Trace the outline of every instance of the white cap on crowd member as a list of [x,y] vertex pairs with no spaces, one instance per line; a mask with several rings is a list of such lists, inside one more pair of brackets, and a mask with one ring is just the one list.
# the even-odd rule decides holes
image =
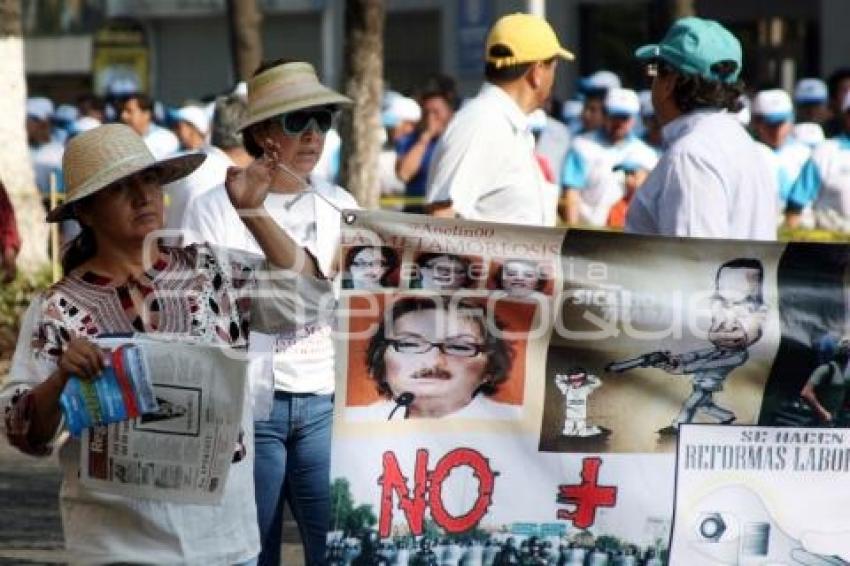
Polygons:
[[579,89],[585,92],[604,91],[621,87],[620,77],[611,71],[605,70],[600,70],[587,77],[582,78],[579,83]]
[[193,126],[201,135],[206,136],[209,131],[210,123],[210,117],[207,111],[203,108],[191,105],[182,107],[175,112],[174,117],[175,121],[183,121]]
[[38,120],[47,121],[54,115],[54,105],[52,101],[45,97],[33,97],[26,100],[26,112],[27,116]]
[[630,173],[642,169],[650,172],[657,164],[657,158],[653,152],[628,152],[611,168],[615,171],[622,171],[626,173]]
[[54,115],[54,119],[66,124],[72,124],[79,116],[79,111],[75,106],[68,104],[61,104],[56,109]]
[[418,122],[421,118],[421,108],[417,102],[411,98],[396,94],[388,97],[382,116],[382,122],[385,127],[392,127],[397,125],[402,122]]
[[768,124],[779,124],[793,120],[793,105],[790,97],[783,89],[771,89],[758,92],[753,101],[752,110],[752,114]]
[[88,116],[83,116],[72,123],[69,129],[70,135],[76,135],[93,129],[101,125],[101,122],[95,118]]
[[646,117],[651,117],[655,115],[654,107],[652,101],[652,95],[651,90],[643,90],[638,93],[638,97],[640,102],[640,112],[641,116]]
[[570,99],[563,103],[561,115],[564,120],[568,122],[580,118],[584,105],[583,101],[575,99]]
[[604,104],[606,113],[611,116],[630,117],[636,116],[640,111],[640,102],[637,94],[632,89],[618,88],[610,88],[607,92]]
[[813,122],[805,122],[801,123],[798,123],[793,126],[792,133],[795,139],[808,146],[813,148],[821,144],[825,139],[825,135],[821,125]]
[[794,92],[794,101],[799,104],[819,104],[826,103],[828,99],[828,88],[826,84],[823,80],[816,78],[804,78],[797,82]]

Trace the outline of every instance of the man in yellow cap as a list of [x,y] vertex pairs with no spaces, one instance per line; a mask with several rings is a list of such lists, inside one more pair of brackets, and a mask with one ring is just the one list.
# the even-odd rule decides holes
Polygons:
[[534,138],[528,126],[528,114],[541,107],[550,96],[558,58],[573,60],[573,55],[561,46],[551,26],[543,19],[528,14],[516,13],[500,18],[490,31],[486,43],[485,82],[477,96],[462,108],[450,124],[437,147],[430,167],[427,197],[432,213],[437,216],[457,216],[468,219],[532,225],[554,226],[558,188],[546,182],[534,155]]

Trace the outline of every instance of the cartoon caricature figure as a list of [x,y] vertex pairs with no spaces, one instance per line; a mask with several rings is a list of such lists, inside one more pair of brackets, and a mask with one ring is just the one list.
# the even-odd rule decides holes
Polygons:
[[603,384],[598,377],[588,373],[584,368],[572,368],[565,374],[556,374],[554,383],[565,397],[564,412],[564,426],[562,432],[562,436],[586,437],[600,434],[602,430],[596,426],[587,424],[587,400],[591,393]]
[[672,355],[669,351],[653,351],[628,360],[608,364],[605,370],[618,373],[639,367],[654,367],[675,375],[691,375],[693,390],[670,426],[661,429],[657,432],[664,435],[676,434],[681,423],[692,423],[699,413],[721,424],[730,424],[737,418],[733,412],[716,404],[713,395],[721,390],[728,375],[748,360],[748,347],[758,341],[762,335],[764,322],[767,309],[763,301],[763,267],[759,259],[739,258],[725,263],[718,268],[715,278],[715,289],[711,305],[711,322],[707,337],[712,347]]

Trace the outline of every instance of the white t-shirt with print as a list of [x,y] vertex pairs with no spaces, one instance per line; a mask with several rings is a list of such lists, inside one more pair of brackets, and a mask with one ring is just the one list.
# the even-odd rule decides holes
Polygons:
[[[312,179],[313,189],[323,196],[318,197],[310,192],[291,194],[270,193],[264,203],[264,208],[295,242],[309,251],[316,259],[324,274],[331,275],[340,236],[340,215],[325,199],[342,209],[359,208],[354,198],[342,188],[317,179]],[[293,331],[274,336],[252,333],[249,347],[255,351],[264,351],[273,346],[273,381],[275,390],[297,393],[330,394],[335,390],[334,351],[331,323],[323,322],[318,324],[301,327]],[[187,208],[183,224],[185,243],[207,241],[217,245],[262,254],[261,249],[230,203],[225,187],[221,185],[192,201]]]

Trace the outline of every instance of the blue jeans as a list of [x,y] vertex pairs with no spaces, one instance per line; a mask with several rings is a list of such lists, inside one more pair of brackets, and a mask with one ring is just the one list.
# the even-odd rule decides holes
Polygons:
[[333,395],[296,394],[276,391],[269,421],[255,421],[255,492],[262,549],[258,561],[259,566],[276,566],[280,564],[281,537],[284,502],[288,502],[299,529],[307,566],[325,564],[326,538],[330,520],[329,472],[333,403]]

